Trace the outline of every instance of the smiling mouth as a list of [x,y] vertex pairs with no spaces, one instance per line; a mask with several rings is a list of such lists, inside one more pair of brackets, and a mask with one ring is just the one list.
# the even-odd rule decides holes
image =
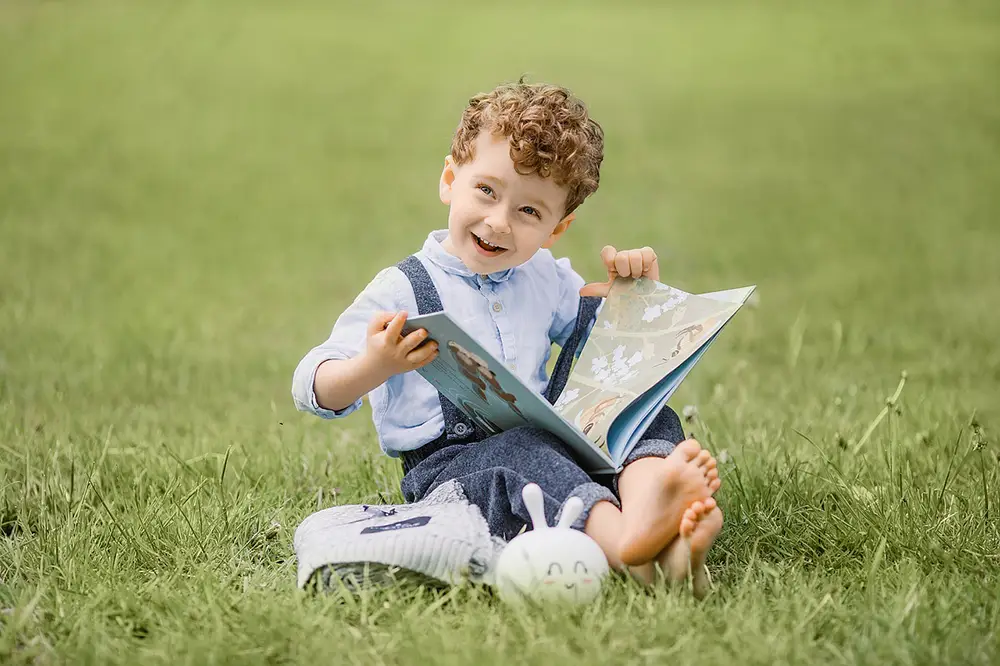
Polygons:
[[492,244],[486,241],[474,233],[472,233],[473,239],[479,248],[486,253],[496,255],[507,251],[507,248]]

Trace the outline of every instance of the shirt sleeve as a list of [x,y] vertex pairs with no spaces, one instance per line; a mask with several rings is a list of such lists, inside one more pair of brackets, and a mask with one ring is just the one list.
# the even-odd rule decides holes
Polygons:
[[309,351],[302,359],[294,371],[292,383],[292,397],[297,409],[327,419],[339,418],[349,415],[362,406],[361,397],[354,403],[340,410],[328,410],[319,405],[315,394],[314,385],[316,373],[320,365],[327,360],[343,360],[355,357],[365,349],[368,324],[377,311],[399,311],[399,290],[397,281],[392,278],[402,274],[394,267],[389,267],[380,272],[357,297],[354,301],[338,318],[327,340]]
[[[552,325],[549,331],[549,337],[556,344],[563,346],[574,330],[579,309],[580,297],[579,291],[585,285],[585,280],[572,267],[569,258],[560,258],[555,261],[556,270],[557,300]],[[596,317],[594,321],[589,322],[584,340],[588,336]],[[583,347],[582,340],[576,352],[578,356]]]

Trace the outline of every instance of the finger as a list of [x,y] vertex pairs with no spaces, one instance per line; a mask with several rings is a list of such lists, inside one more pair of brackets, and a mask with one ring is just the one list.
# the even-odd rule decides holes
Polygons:
[[368,333],[369,337],[378,333],[385,329],[386,325],[394,318],[395,314],[390,312],[379,311],[374,315],[369,324],[368,329]]
[[637,278],[643,276],[643,260],[641,250],[632,250],[628,252],[629,263],[632,277]]
[[407,317],[407,311],[401,311],[396,313],[386,328],[386,332],[390,340],[395,340],[399,338]]
[[404,353],[408,353],[417,348],[420,344],[424,342],[427,336],[427,330],[422,328],[413,331],[404,337],[400,344],[400,348]]
[[590,283],[581,288],[579,292],[580,296],[593,296],[605,298],[609,295],[612,282],[610,280],[605,283]]
[[658,257],[653,249],[647,246],[641,249],[643,265],[643,274],[652,280],[659,281],[659,274]]
[[438,351],[438,344],[434,341],[428,341],[427,343],[408,353],[404,359],[416,368],[422,367],[431,362],[436,358]]
[[627,252],[618,252],[614,259],[615,269],[620,276],[625,277],[631,277],[630,267]]
[[616,249],[610,245],[605,245],[601,252],[602,261],[609,272],[613,271],[617,272],[615,265],[615,258],[618,253]]

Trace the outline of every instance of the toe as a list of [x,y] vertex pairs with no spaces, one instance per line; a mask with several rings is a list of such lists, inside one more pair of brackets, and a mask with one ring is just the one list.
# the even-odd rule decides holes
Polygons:
[[679,534],[686,538],[691,536],[698,522],[696,514],[690,509],[689,509],[684,512],[680,525]]
[[705,510],[704,505],[702,501],[695,501],[689,506],[687,511],[693,512],[695,519],[699,518]]
[[708,461],[705,466],[708,469],[716,469],[717,465],[717,461],[714,457],[710,457]]
[[694,461],[698,466],[704,468],[708,461],[711,457],[711,455],[708,451],[703,449],[697,455]]
[[706,479],[710,482],[715,480],[719,478],[718,471],[717,469],[709,469],[705,475]]
[[703,515],[706,515],[717,507],[717,501],[713,498],[709,497],[702,501],[705,508]]
[[709,487],[710,491],[714,493],[714,492],[718,491],[721,486],[721,480],[717,478],[709,482]]
[[694,439],[689,439],[682,442],[675,447],[674,453],[679,453],[685,461],[690,461],[696,457],[702,450],[699,444]]

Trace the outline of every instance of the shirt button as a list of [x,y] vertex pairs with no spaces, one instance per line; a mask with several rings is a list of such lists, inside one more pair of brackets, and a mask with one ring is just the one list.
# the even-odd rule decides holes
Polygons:
[[501,303],[499,302],[494,302],[492,306],[493,311],[495,312],[499,312],[501,311],[503,307]]

